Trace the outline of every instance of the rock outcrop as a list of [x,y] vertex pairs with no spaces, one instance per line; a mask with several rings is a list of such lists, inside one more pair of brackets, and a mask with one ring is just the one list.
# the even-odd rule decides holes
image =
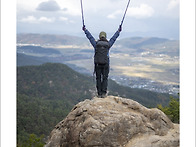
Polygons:
[[113,96],[109,96],[105,98],[96,98],[96,97],[91,100],[86,100],[77,104],[71,111],[66,118],[57,124],[51,133],[48,141],[45,147],[124,147],[122,146],[129,147],[179,147],[179,124],[173,124],[163,112],[155,108],[149,109],[136,102],[132,100]]

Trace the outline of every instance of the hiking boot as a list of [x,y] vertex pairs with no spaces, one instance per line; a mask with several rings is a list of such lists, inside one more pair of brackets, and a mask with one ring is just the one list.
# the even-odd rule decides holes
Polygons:
[[102,94],[101,97],[104,98],[108,96],[106,94]]
[[101,98],[102,98],[102,95],[99,95],[96,97]]

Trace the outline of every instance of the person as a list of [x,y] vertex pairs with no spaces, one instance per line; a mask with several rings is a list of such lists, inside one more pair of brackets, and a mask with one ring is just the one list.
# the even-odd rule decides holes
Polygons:
[[120,34],[120,33],[122,30],[122,26],[120,25],[118,29],[109,41],[107,39],[107,35],[104,31],[100,32],[99,36],[99,40],[96,41],[94,37],[91,34],[86,28],[87,27],[83,26],[82,29],[86,35],[86,37],[87,37],[94,48],[95,53],[94,56],[94,67],[96,75],[96,85],[98,97],[102,98],[106,97],[107,93],[108,80],[109,68],[109,51],[112,46]]

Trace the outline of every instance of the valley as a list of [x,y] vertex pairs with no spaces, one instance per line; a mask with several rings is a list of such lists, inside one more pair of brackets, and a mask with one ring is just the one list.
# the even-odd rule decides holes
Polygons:
[[[121,85],[128,86],[132,88],[140,88],[162,93],[168,93],[176,95],[179,93],[179,41],[174,40],[170,40],[158,38],[144,38],[136,37],[134,38],[129,38],[118,40],[115,45],[111,48],[110,53],[110,72],[109,77]],[[54,62],[63,63],[68,65],[75,70],[84,74],[92,75],[94,70],[94,66],[93,59],[94,53],[93,49],[87,39],[81,38],[82,41],[78,41],[78,37],[76,44],[72,39],[72,44],[68,44],[56,43],[50,44],[45,42],[43,43],[37,42],[33,44],[27,41],[23,42],[18,40],[17,53],[41,59],[46,62]],[[28,49],[27,51],[27,46],[31,46],[33,50],[39,46],[44,50],[51,51],[48,53],[41,51],[37,52]],[[80,44],[77,42],[83,42]]]

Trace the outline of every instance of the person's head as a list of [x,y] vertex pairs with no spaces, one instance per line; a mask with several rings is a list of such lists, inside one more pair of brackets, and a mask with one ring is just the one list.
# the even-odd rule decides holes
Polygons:
[[103,31],[101,33],[100,31],[99,38],[101,40],[108,38],[107,37],[106,33]]

